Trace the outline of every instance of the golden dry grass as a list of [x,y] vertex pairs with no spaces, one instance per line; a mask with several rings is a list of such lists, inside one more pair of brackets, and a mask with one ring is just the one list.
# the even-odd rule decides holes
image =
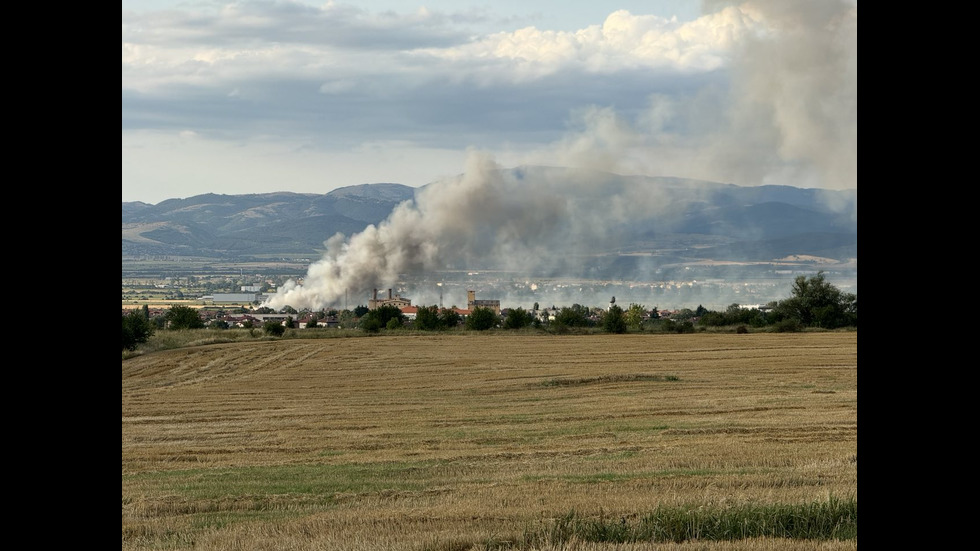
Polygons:
[[[626,335],[518,335],[495,332],[235,343],[169,350],[122,361],[122,549],[295,550],[463,550],[505,547],[568,513],[633,520],[661,505],[794,504],[857,495],[857,333]],[[856,549],[856,542],[808,542],[759,539],[748,542],[688,542],[684,544],[614,544],[539,542],[535,549],[617,550],[660,549]]]

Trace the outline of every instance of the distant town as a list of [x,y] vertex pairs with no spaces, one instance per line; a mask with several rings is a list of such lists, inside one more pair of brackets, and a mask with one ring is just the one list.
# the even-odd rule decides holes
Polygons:
[[[335,327],[343,325],[343,312],[366,311],[385,305],[397,307],[407,320],[413,320],[420,307],[437,306],[439,310],[453,310],[463,319],[477,306],[491,308],[497,315],[506,314],[510,309],[521,308],[543,323],[552,320],[561,308],[577,305],[597,316],[614,302],[624,309],[634,304],[640,305],[646,313],[668,318],[679,312],[701,308],[723,310],[733,303],[745,308],[766,308],[767,304],[787,297],[794,277],[798,275],[814,275],[817,270],[793,270],[745,280],[731,281],[718,278],[645,282],[604,281],[551,278],[527,279],[500,272],[463,272],[443,273],[401,281],[395,286],[347,293],[342,300],[314,311],[287,307],[276,311],[262,305],[288,280],[302,281],[302,277],[294,274],[247,274],[241,269],[238,274],[170,275],[159,277],[122,277],[122,311],[146,306],[151,316],[163,314],[175,304],[197,308],[205,323],[231,327],[261,324],[270,320],[288,322],[298,328]],[[828,280],[848,292],[856,292],[856,270],[855,273],[828,273]]]

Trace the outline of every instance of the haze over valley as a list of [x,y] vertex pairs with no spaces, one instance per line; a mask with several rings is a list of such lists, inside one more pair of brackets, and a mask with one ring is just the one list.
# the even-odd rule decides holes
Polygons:
[[390,183],[343,187],[325,194],[204,195],[152,204],[123,203],[123,269],[153,270],[153,260],[181,258],[188,269],[195,263],[237,266],[287,264],[289,279],[268,302],[271,307],[318,308],[364,305],[374,289],[391,289],[418,305],[464,303],[467,289],[474,289],[484,298],[500,299],[504,307],[583,304],[605,306],[614,295],[621,304],[633,302],[663,309],[702,306],[720,310],[732,303],[755,305],[785,298],[794,276],[824,271],[829,281],[856,294],[857,252],[856,192],[776,186],[747,187],[682,179],[627,176],[591,170],[535,166],[502,169],[486,156],[474,155],[464,174],[417,188]]

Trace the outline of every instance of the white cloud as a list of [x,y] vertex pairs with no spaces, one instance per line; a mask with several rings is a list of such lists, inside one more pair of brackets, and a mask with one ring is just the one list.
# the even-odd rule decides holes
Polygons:
[[480,67],[490,60],[505,60],[511,63],[497,65],[501,76],[509,75],[528,78],[550,74],[562,69],[573,67],[592,73],[612,74],[625,69],[668,69],[682,71],[710,71],[723,66],[731,48],[741,37],[762,30],[760,22],[733,7],[718,13],[706,16],[692,22],[682,22],[653,15],[634,15],[625,10],[619,10],[610,14],[601,26],[595,25],[573,32],[544,30],[528,27],[511,32],[494,34],[472,43],[444,48],[427,48],[420,52],[453,62],[455,70],[465,71],[472,66]]
[[[719,180],[746,185],[777,183],[823,187],[856,187],[856,4],[831,0],[790,0],[724,4],[714,11],[689,20],[622,9],[608,13],[594,23],[570,29],[509,24],[498,32],[481,32],[488,25],[504,22],[508,14],[464,5],[451,11],[432,5],[403,13],[338,3],[238,2],[215,9],[122,12],[123,200],[161,200],[167,183],[194,181],[193,190],[232,193],[287,190],[324,192],[337,186],[374,181],[426,183],[439,176],[459,172],[469,146],[493,152],[500,163],[531,161],[546,164],[588,164],[637,173]],[[185,129],[195,132],[194,146],[178,146],[171,140]],[[530,7],[516,12],[528,19]]]

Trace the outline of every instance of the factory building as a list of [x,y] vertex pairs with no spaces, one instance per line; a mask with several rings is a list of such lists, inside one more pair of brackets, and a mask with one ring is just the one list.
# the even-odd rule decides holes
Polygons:
[[368,302],[368,309],[373,310],[381,306],[390,305],[400,309],[406,307],[411,306],[411,299],[405,298],[392,294],[392,289],[388,289],[387,298],[378,298],[378,289],[373,289],[373,297]]
[[475,297],[476,295],[474,290],[467,290],[467,309],[471,311],[477,307],[488,308],[492,310],[496,315],[500,315],[500,300],[477,300]]
[[216,293],[208,296],[203,296],[199,299],[206,303],[210,302],[216,304],[252,304],[265,298],[261,293]]

